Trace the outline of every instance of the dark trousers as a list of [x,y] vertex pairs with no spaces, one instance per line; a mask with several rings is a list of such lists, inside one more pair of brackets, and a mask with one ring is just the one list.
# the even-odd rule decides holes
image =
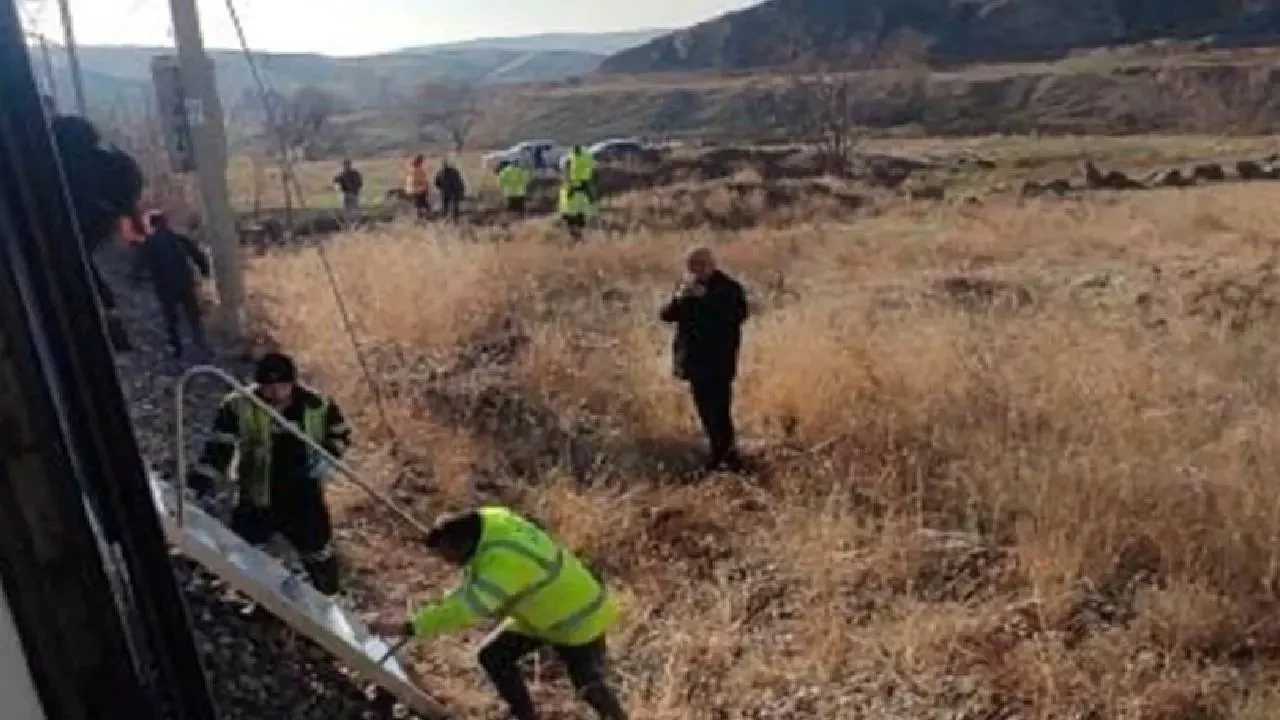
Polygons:
[[523,215],[526,211],[526,198],[523,196],[515,196],[506,198],[507,210],[510,213]]
[[698,414],[710,447],[710,457],[707,468],[714,470],[725,467],[732,471],[740,469],[741,462],[736,449],[736,437],[732,414],[733,378],[724,376],[695,376],[689,381]]
[[586,226],[586,216],[581,214],[576,214],[572,215],[564,215],[563,219],[570,232],[571,238],[576,241],[580,241],[583,236],[583,232]]
[[[545,645],[543,641],[510,631],[502,631],[486,642],[479,654],[479,661],[516,720],[536,720],[538,715],[519,668],[520,659]],[[602,720],[626,720],[626,714],[617,698],[607,684],[606,673],[606,640],[602,637],[591,643],[580,646],[551,646],[566,667],[570,678],[580,697],[591,706]]]
[[454,221],[459,220],[461,197],[445,196],[442,199],[442,213]]
[[180,355],[183,350],[182,338],[179,329],[179,314],[185,319],[193,344],[202,349],[207,347],[199,302],[194,290],[183,293],[163,294],[158,295],[161,313],[168,337],[169,344],[175,355]]
[[249,543],[256,546],[266,545],[276,533],[281,534],[298,553],[314,587],[326,595],[336,595],[340,589],[339,565],[332,544],[332,531],[329,513],[321,498],[278,501],[266,509],[243,502],[233,510],[231,530]]
[[418,218],[423,219],[429,218],[430,212],[430,205],[428,193],[415,193],[409,196]]

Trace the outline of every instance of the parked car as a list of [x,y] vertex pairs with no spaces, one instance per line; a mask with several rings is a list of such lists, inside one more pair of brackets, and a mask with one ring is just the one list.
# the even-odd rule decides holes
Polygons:
[[550,140],[521,141],[507,149],[485,154],[481,160],[487,169],[494,171],[503,163],[521,162],[536,172],[542,170],[555,170],[559,167],[561,159],[568,153],[565,148]]
[[591,146],[587,151],[597,162],[623,162],[628,161],[655,162],[661,158],[658,150],[641,140],[633,138],[615,138],[601,141]]

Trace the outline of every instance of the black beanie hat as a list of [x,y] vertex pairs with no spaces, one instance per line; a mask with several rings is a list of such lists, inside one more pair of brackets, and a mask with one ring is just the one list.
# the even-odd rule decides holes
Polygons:
[[261,385],[281,383],[293,383],[297,381],[297,370],[293,360],[289,356],[278,353],[269,353],[259,360],[255,373],[254,381]]

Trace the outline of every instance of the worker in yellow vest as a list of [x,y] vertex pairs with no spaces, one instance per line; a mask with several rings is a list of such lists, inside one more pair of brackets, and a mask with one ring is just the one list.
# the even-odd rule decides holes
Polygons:
[[588,216],[593,212],[594,208],[590,198],[585,191],[571,189],[570,182],[563,182],[559,194],[559,212],[563,221],[568,228],[574,241],[581,241],[586,225]]
[[567,180],[572,190],[586,193],[591,202],[598,200],[596,184],[596,162],[593,156],[580,146],[574,146],[568,160]]
[[509,213],[522,216],[526,211],[526,207],[528,191],[533,178],[532,174],[518,162],[510,162],[502,165],[498,172],[497,181],[506,202],[506,208]]
[[566,548],[533,523],[505,507],[485,507],[441,520],[426,538],[426,546],[445,560],[463,569],[463,583],[439,602],[426,606],[408,621],[374,622],[370,629],[383,636],[399,635],[425,639],[466,628],[485,616],[503,621],[479,651],[479,661],[516,720],[537,720],[537,712],[519,669],[520,658],[548,644],[564,662],[577,691],[602,720],[625,720],[626,714],[606,679],[606,634],[620,615],[615,599],[588,568]]
[[[296,550],[316,590],[330,597],[340,593],[340,569],[333,544],[331,520],[324,494],[324,484],[333,469],[328,460],[289,433],[276,426],[266,411],[235,391],[223,400],[215,417],[212,434],[197,465],[186,482],[199,496],[210,496],[233,476],[239,482],[238,502],[232,514],[231,530],[253,546],[265,546],[276,533],[283,535]],[[339,460],[351,444],[351,432],[338,406],[332,399],[300,384],[294,360],[285,354],[269,353],[258,362],[249,391]]]

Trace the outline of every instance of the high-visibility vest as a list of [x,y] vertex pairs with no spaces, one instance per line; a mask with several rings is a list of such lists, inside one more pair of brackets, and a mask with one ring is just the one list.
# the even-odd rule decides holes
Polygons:
[[[471,616],[507,619],[510,630],[554,644],[573,646],[585,645],[601,637],[618,619],[619,609],[616,601],[604,586],[575,555],[534,524],[505,507],[486,507],[478,511],[482,524],[481,536],[474,554],[463,570],[463,583],[456,593]],[[429,635],[456,619],[451,610],[436,606],[427,609],[414,621],[416,633]]]
[[593,181],[596,170],[596,163],[593,157],[585,152],[571,153],[569,164],[569,181],[575,185],[583,185]]
[[562,216],[587,215],[593,211],[593,205],[588,193],[582,189],[575,189],[567,182],[561,185],[559,197],[559,211]]
[[515,164],[508,164],[498,175],[498,184],[505,198],[522,198],[526,196],[531,178],[531,174],[523,168]]
[[[271,501],[270,492],[271,457],[272,453],[273,421],[265,410],[238,393],[229,394],[223,403],[233,403],[238,421],[238,447],[241,459],[239,464],[241,496],[260,508],[269,507]],[[324,440],[326,433],[325,424],[330,401],[323,395],[307,390],[301,428],[308,437],[319,443]],[[250,386],[250,391],[256,393],[258,388],[256,384]]]

